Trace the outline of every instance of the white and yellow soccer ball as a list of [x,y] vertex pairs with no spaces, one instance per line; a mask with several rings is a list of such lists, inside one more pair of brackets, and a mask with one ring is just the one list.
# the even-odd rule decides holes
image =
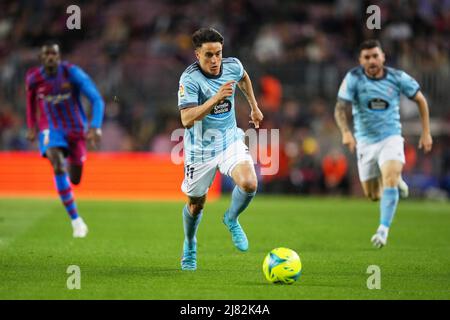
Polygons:
[[279,247],[281,248],[276,248],[269,252],[265,258],[263,264],[263,272],[266,278],[269,282],[274,283],[291,284],[298,280],[301,274],[302,264],[299,255],[293,250],[287,248]]

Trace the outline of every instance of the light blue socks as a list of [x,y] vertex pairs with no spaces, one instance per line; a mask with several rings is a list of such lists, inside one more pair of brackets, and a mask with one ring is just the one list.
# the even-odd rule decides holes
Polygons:
[[196,242],[196,235],[198,227],[202,217],[203,210],[195,217],[193,217],[190,213],[187,205],[185,205],[183,209],[183,223],[184,227],[185,239],[188,243],[189,244]]
[[256,194],[256,191],[251,193],[248,193],[242,190],[237,186],[235,186],[232,193],[232,199],[230,207],[227,212],[227,218],[230,220],[236,220],[241,212],[243,212],[247,207]]
[[391,224],[394,217],[399,199],[399,193],[398,188],[384,188],[380,203],[380,224],[384,225],[384,226],[389,228]]

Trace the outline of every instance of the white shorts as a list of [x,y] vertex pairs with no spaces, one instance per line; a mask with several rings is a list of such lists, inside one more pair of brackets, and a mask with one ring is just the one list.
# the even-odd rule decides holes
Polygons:
[[379,177],[381,174],[380,168],[386,161],[393,160],[397,160],[404,164],[405,163],[404,146],[404,140],[402,136],[395,135],[373,144],[357,144],[356,151],[357,149],[357,160],[359,176],[361,182],[367,181],[371,179]]
[[248,148],[242,140],[238,140],[232,144],[220,154],[209,161],[203,162],[185,163],[185,175],[180,189],[188,196],[193,197],[201,197],[207,193],[215,177],[217,169],[219,169],[220,173],[231,177],[231,173],[236,165],[242,162],[248,162],[254,165],[253,160],[249,152]]

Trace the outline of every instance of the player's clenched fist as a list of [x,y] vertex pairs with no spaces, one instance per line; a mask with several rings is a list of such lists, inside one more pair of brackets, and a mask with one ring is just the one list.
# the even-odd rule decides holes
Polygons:
[[422,134],[419,141],[419,149],[423,149],[424,153],[427,153],[431,151],[432,147],[432,143],[433,143],[431,135],[428,133],[422,133]]
[[231,80],[233,81],[228,81],[220,87],[216,95],[215,95],[217,103],[218,102],[222,102],[225,98],[230,97],[233,95],[235,84],[236,81],[235,81]]
[[356,142],[351,132],[349,131],[348,131],[344,133],[342,137],[342,143],[348,147],[351,153],[353,153],[355,149],[356,143]]
[[259,128],[260,123],[263,119],[264,117],[262,113],[258,107],[253,107],[250,116],[251,120],[248,122],[254,124],[255,128]]
[[100,128],[90,128],[87,134],[87,139],[90,143],[93,148],[97,148],[99,144],[102,134],[102,132]]
[[35,140],[36,136],[36,128],[29,128],[27,132],[26,138],[30,141],[33,142]]

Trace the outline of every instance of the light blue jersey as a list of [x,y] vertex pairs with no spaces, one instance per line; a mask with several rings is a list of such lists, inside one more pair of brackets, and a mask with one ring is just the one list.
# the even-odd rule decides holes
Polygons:
[[360,143],[375,143],[393,135],[401,135],[401,128],[399,107],[400,93],[411,99],[414,98],[420,87],[416,80],[403,71],[387,67],[384,68],[384,76],[378,79],[370,78],[365,74],[363,67],[356,67],[347,73],[340,87],[338,94],[338,98],[352,103],[352,112],[354,121],[355,135],[356,140]]
[[[214,107],[210,113],[192,127],[185,130],[184,137],[184,145],[185,163],[191,163],[208,161],[217,155],[238,139],[243,139],[243,131],[237,127],[236,121],[234,96],[236,91],[236,85],[233,95]],[[183,73],[180,78],[178,96],[178,106],[180,110],[201,105],[216,94],[221,86],[228,81],[233,80],[239,82],[243,77],[244,73],[244,69],[240,61],[236,58],[224,58],[222,61],[221,70],[217,77],[204,73],[197,62],[190,65]]]

